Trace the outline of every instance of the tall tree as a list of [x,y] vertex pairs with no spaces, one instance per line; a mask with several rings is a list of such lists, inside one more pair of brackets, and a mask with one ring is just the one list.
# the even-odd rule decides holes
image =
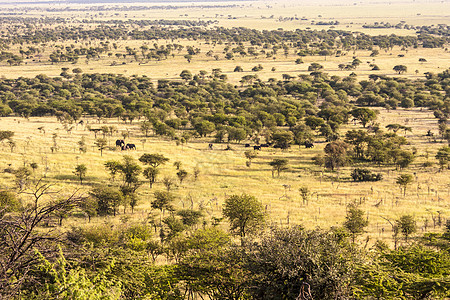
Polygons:
[[274,159],[268,164],[273,167],[272,173],[272,177],[274,177],[274,172],[276,171],[279,178],[281,171],[288,169],[288,159]]
[[87,169],[86,165],[82,164],[80,164],[75,167],[75,169],[74,174],[79,178],[81,186],[83,183],[83,179],[86,177]]
[[407,186],[411,183],[413,178],[411,174],[402,174],[396,179],[396,183],[400,186],[401,190],[403,187],[403,195],[406,196],[406,192]]
[[347,161],[347,154],[348,144],[344,142],[340,141],[334,141],[332,142],[327,144],[324,149],[325,153],[326,153],[325,158],[325,165],[326,167],[332,169],[330,170],[335,170],[335,169],[345,165]]
[[231,231],[243,238],[250,233],[255,231],[264,224],[265,214],[262,204],[253,196],[244,194],[240,195],[232,195],[225,200],[223,210],[223,214],[230,222]]
[[344,227],[350,232],[352,236],[352,241],[354,245],[355,241],[355,240],[357,236],[362,234],[363,232],[364,234],[364,228],[368,226],[368,220],[364,217],[364,213],[361,209],[360,210],[356,204],[350,204],[347,209],[346,220],[344,223]]
[[355,108],[350,112],[351,114],[355,119],[360,121],[364,128],[366,127],[367,123],[376,120],[377,115],[376,111],[372,110],[368,108]]

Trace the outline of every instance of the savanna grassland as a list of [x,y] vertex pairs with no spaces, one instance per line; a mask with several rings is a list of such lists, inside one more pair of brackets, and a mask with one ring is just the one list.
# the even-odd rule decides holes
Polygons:
[[152,3],[6,3],[0,13],[0,268],[0,299],[447,299],[450,295],[449,211],[450,192],[450,68],[448,2],[273,3],[264,1]]

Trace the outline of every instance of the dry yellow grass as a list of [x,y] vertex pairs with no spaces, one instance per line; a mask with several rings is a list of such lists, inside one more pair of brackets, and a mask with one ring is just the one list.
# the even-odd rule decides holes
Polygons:
[[[202,20],[218,21],[218,26],[233,27],[239,26],[267,30],[282,28],[285,30],[306,29],[328,30],[330,26],[311,25],[311,21],[325,21],[336,20],[340,22],[334,29],[364,32],[373,35],[385,34],[414,35],[416,31],[391,28],[387,29],[364,29],[362,25],[377,22],[388,22],[394,25],[402,21],[410,25],[427,25],[447,23],[449,15],[448,4],[444,2],[396,1],[386,2],[357,2],[352,1],[326,2],[303,2],[283,1],[275,3],[260,1],[248,1],[236,2],[237,7],[222,7],[236,4],[232,2],[205,2],[195,4],[185,3],[173,4],[173,8],[181,4],[183,8],[173,9],[154,8],[159,3],[126,3],[126,6],[139,6],[145,9],[125,11],[120,9],[121,5],[101,5],[113,9],[108,11],[85,11],[93,8],[97,5],[71,5],[74,11],[46,11],[50,8],[63,9],[67,4],[38,4],[30,6],[41,10],[28,9],[30,5],[2,5],[6,9],[15,8],[23,17],[63,17],[74,20],[87,19],[101,21],[114,19],[121,20],[135,19]],[[408,66],[408,72],[402,76],[413,78],[422,77],[425,72],[439,72],[450,66],[450,53],[444,49],[410,49],[406,52],[396,48],[387,52],[381,51],[380,55],[374,58],[370,57],[368,51],[349,52],[346,56],[325,58],[316,56],[304,58],[304,64],[297,66],[294,62],[297,57],[293,48],[286,58],[280,49],[275,59],[265,58],[263,54],[256,58],[250,57],[237,57],[233,60],[225,60],[223,52],[224,45],[214,46],[195,41],[177,40],[175,43],[201,48],[201,54],[194,57],[190,64],[183,58],[186,50],[167,60],[158,62],[154,61],[143,64],[132,62],[132,58],[117,60],[115,56],[109,57],[105,54],[98,60],[89,60],[81,59],[75,64],[66,63],[50,64],[46,59],[34,61],[30,59],[20,66],[10,66],[3,62],[0,66],[0,74],[11,79],[19,76],[32,77],[42,73],[51,76],[59,76],[62,67],[74,68],[79,67],[86,73],[110,73],[130,75],[146,75],[156,80],[177,78],[182,70],[187,69],[196,73],[202,69],[210,72],[214,68],[221,68],[232,84],[238,84],[242,76],[251,73],[251,68],[261,63],[265,69],[255,74],[264,80],[271,78],[281,79],[284,73],[295,75],[307,72],[308,65],[312,62],[317,62],[325,66],[324,71],[332,75],[347,76],[351,71],[339,71],[338,64],[351,62],[353,56],[358,57],[364,63],[354,72],[364,79],[371,74],[396,75],[392,68],[399,63]],[[138,49],[145,43],[152,45],[155,41],[118,41],[119,49],[113,53],[125,53],[125,46]],[[52,42],[45,46],[44,58],[54,50]],[[218,61],[205,55],[210,49],[220,57]],[[373,72],[366,62],[377,64],[381,70]],[[246,72],[239,73],[232,72],[236,65],[241,65]],[[300,20],[280,21],[280,17],[296,17]],[[100,41],[90,41],[92,47],[99,46]],[[427,63],[419,63],[418,58],[427,58]],[[12,47],[10,51],[17,53],[19,45]],[[168,43],[168,41],[159,40],[160,45]],[[111,66],[114,60],[118,66]],[[398,54],[406,56],[399,59]],[[68,46],[66,41],[62,46]],[[92,26],[86,23],[85,27]],[[25,48],[29,45],[20,45]]]
[[[380,109],[379,121],[383,127],[391,123],[400,123],[414,128],[406,137],[412,142],[407,148],[417,147],[418,156],[411,167],[404,172],[416,174],[413,184],[409,186],[406,197],[402,196],[395,180],[399,173],[388,167],[374,170],[383,173],[384,181],[372,183],[352,183],[349,178],[352,167],[344,167],[337,173],[327,173],[311,163],[311,157],[323,151],[324,143],[317,143],[315,149],[306,149],[295,146],[286,151],[264,149],[248,169],[245,164],[243,145],[232,145],[234,151],[224,151],[225,145],[216,144],[214,150],[207,150],[207,140],[194,141],[184,146],[176,146],[174,142],[154,137],[146,138],[140,133],[136,123],[124,125],[116,120],[105,120],[106,125],[115,125],[120,131],[128,129],[131,133],[129,140],[137,145],[137,152],[105,151],[103,157],[93,145],[94,135],[81,125],[75,126],[70,134],[53,118],[0,118],[0,129],[14,131],[17,148],[11,153],[6,143],[0,146],[0,170],[19,167],[27,163],[35,162],[40,165],[34,177],[43,177],[46,164],[48,168],[46,180],[65,193],[79,189],[86,194],[93,185],[110,183],[103,164],[106,160],[119,159],[125,154],[137,158],[144,153],[162,153],[171,159],[162,169],[161,177],[170,176],[176,179],[174,161],[180,161],[191,176],[174,191],[178,197],[176,207],[190,207],[192,198],[195,208],[203,207],[206,216],[221,216],[221,206],[227,195],[244,192],[256,196],[266,208],[270,223],[283,224],[301,224],[308,228],[341,225],[345,217],[346,204],[352,201],[361,202],[362,209],[367,212],[370,223],[367,233],[373,238],[389,239],[391,235],[390,226],[381,216],[394,219],[403,214],[413,214],[423,230],[424,219],[431,223],[431,216],[439,211],[446,217],[449,213],[450,187],[449,170],[439,172],[437,165],[426,169],[421,167],[428,151],[429,160],[435,162],[434,155],[442,143],[429,143],[425,135],[428,128],[437,133],[436,121],[431,112],[417,109],[388,111]],[[62,67],[74,68],[79,67],[86,73],[112,73],[128,75],[146,75],[153,79],[176,79],[184,68],[197,74],[201,69],[210,72],[214,68],[221,68],[232,84],[238,84],[242,76],[255,73],[263,80],[270,78],[282,79],[282,74],[306,74],[308,65],[313,62],[321,63],[330,75],[346,76],[351,72],[338,70],[338,64],[351,62],[354,55],[364,62],[354,71],[361,80],[371,74],[396,75],[392,69],[394,65],[403,64],[409,68],[404,77],[413,78],[421,77],[426,72],[439,72],[450,65],[450,54],[443,49],[410,49],[406,52],[397,47],[387,52],[381,51],[379,56],[372,58],[369,51],[356,51],[340,57],[304,57],[304,64],[295,65],[296,54],[291,50],[287,58],[280,50],[275,59],[261,56],[257,58],[237,57],[233,60],[224,60],[223,46],[215,46],[182,40],[173,42],[201,48],[201,53],[188,63],[181,53],[165,61],[140,64],[127,59],[125,65],[120,65],[122,61],[103,55],[99,61],[81,59],[75,64],[26,61],[22,66],[0,65],[0,74],[8,78],[31,77],[41,74],[58,77]],[[403,21],[411,25],[428,25],[448,22],[448,3],[394,2],[387,9],[385,3],[331,5],[315,4],[298,4],[291,1],[277,4],[270,2],[239,2],[241,7],[225,9],[196,7],[170,10],[152,9],[137,11],[109,11],[100,16],[96,11],[54,12],[28,11],[24,16],[54,16],[79,19],[92,18],[97,20],[138,18],[147,19],[163,19],[218,20],[218,26],[241,26],[259,29],[328,29],[330,26],[311,26],[311,20],[336,20],[340,22],[336,29],[362,31],[371,34],[412,34],[412,31],[392,29],[363,29],[362,24],[384,21],[393,24]],[[142,221],[149,212],[153,192],[145,182],[139,190],[140,201],[135,213],[129,217]],[[268,162],[275,157],[287,157],[290,162],[290,170],[283,172],[279,178],[272,178]],[[88,166],[87,183],[81,187],[72,172],[79,162]],[[300,186],[308,186],[313,194],[308,205],[303,205],[298,190]],[[137,48],[152,41],[120,41],[119,50],[123,52],[126,46]],[[13,175],[2,172],[1,188],[12,187]],[[82,136],[86,137],[88,152],[80,155],[77,145]],[[57,141],[60,151],[51,154],[52,133],[58,134]],[[279,22],[279,16],[307,18],[307,20]],[[194,181],[191,174],[194,167],[199,167],[201,171],[199,179]],[[371,72],[367,62],[378,64],[381,71]],[[221,58],[217,61],[205,55],[210,49]],[[265,68],[260,72],[250,72],[251,68],[259,64]],[[246,72],[233,73],[235,65],[241,65]],[[87,118],[92,127],[101,127],[94,118]],[[111,146],[121,134],[108,138]],[[81,220],[71,219],[68,224],[79,224]],[[165,188],[159,181],[153,190]],[[427,58],[427,63],[419,63],[419,57]],[[46,47],[46,56],[52,50],[49,43]],[[93,222],[104,222],[104,218],[96,218]],[[45,127],[45,135],[36,128]],[[356,126],[348,125],[343,132]],[[100,43],[92,40],[92,47]],[[115,59],[118,66],[110,66]],[[18,51],[17,45],[10,51]],[[122,214],[113,220],[118,222]],[[334,182],[339,175],[340,182]],[[237,19],[229,19],[228,14]],[[162,45],[168,41],[158,41]],[[398,54],[406,55],[399,59]],[[50,5],[61,8],[59,4]]]
[[[368,233],[373,238],[390,239],[390,225],[380,217],[396,218],[404,214],[414,215],[423,231],[425,218],[431,224],[431,214],[437,215],[438,210],[447,218],[449,211],[450,189],[449,170],[439,172],[434,155],[442,143],[429,143],[425,135],[429,128],[437,133],[436,122],[430,111],[410,110],[382,110],[378,120],[382,126],[392,123],[399,123],[412,127],[413,131],[406,136],[411,143],[407,148],[417,147],[417,157],[412,166],[403,172],[397,172],[391,167],[372,168],[377,172],[381,172],[384,178],[381,182],[365,183],[350,182],[350,173],[354,166],[342,168],[338,173],[328,173],[311,163],[311,157],[323,151],[324,143],[317,143],[314,149],[295,146],[285,151],[264,148],[249,169],[245,166],[244,145],[232,145],[233,151],[224,151],[225,144],[216,144],[214,150],[207,150],[207,140],[191,142],[184,146],[176,146],[174,142],[154,137],[145,138],[138,130],[138,125],[120,124],[115,120],[106,120],[106,124],[116,126],[120,131],[128,129],[131,135],[128,141],[137,144],[137,151],[104,151],[103,156],[93,147],[94,135],[79,124],[69,135],[54,118],[32,118],[28,120],[17,118],[1,118],[0,123],[1,129],[15,131],[14,139],[18,146],[12,154],[6,144],[1,147],[0,169],[21,167],[24,163],[37,162],[39,167],[34,177],[43,176],[46,162],[49,168],[46,179],[66,193],[78,189],[86,193],[93,185],[109,183],[109,177],[103,166],[104,161],[115,159],[120,160],[124,154],[137,158],[144,153],[161,153],[171,159],[163,168],[158,182],[151,191],[145,182],[139,189],[140,202],[134,214],[128,216],[137,220],[143,220],[151,210],[152,192],[164,188],[161,179],[166,176],[176,179],[176,170],[172,163],[179,160],[190,175],[183,184],[174,189],[177,199],[175,205],[179,208],[186,207],[203,208],[207,219],[211,216],[220,217],[222,205],[228,194],[248,193],[257,197],[265,207],[269,216],[269,224],[301,224],[308,228],[338,226],[345,220],[346,204],[356,200],[368,215],[370,223]],[[280,177],[272,178],[268,161],[280,157],[289,158],[290,169],[282,173]],[[403,197],[395,180],[400,173],[408,173],[416,175],[414,181],[408,188],[406,197]],[[72,173],[77,163],[85,163],[88,169],[86,184],[80,186],[78,181]],[[303,205],[298,189],[302,186],[308,186],[313,194],[308,205]],[[81,155],[77,150],[77,142],[85,135],[89,151]],[[61,149],[56,154],[50,151],[53,132],[58,134],[57,143]],[[13,175],[3,173],[2,187],[13,186]],[[420,166],[426,161],[426,152],[435,166],[424,169]],[[193,167],[198,167],[202,172],[197,181],[192,178]],[[87,119],[92,127],[102,126],[93,119]],[[36,129],[42,126],[46,129],[45,136]],[[113,146],[117,135],[108,139]],[[349,124],[343,131],[356,127]],[[105,222],[100,217],[96,222]]]

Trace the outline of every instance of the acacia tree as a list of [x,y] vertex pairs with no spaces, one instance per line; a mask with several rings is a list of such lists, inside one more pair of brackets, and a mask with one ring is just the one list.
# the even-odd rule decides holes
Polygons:
[[149,131],[152,129],[152,124],[148,121],[143,121],[140,125],[140,129],[142,133],[144,133],[147,138],[148,136]]
[[276,171],[279,178],[281,171],[288,169],[288,159],[274,159],[268,164],[273,167],[272,173],[272,177],[274,177],[274,172]]
[[305,186],[303,186],[299,188],[299,191],[302,198],[303,202],[304,205],[308,203],[310,194],[311,194],[309,188]]
[[161,154],[146,154],[148,153],[144,154],[138,160],[147,165],[149,165],[155,168],[159,167],[161,165],[165,164],[169,159],[165,157]]
[[97,138],[94,143],[97,147],[101,153],[101,157],[102,156],[103,150],[107,148],[107,140],[104,138]]
[[353,203],[348,206],[346,217],[346,221],[344,223],[344,227],[351,233],[352,237],[352,242],[354,245],[356,237],[361,234],[364,233],[364,228],[368,226],[368,220],[364,217],[364,213],[361,209],[360,210],[356,204]]
[[112,215],[116,216],[119,207],[124,201],[123,195],[120,190],[114,187],[98,187],[93,189],[90,193],[91,197],[96,200],[97,205],[96,206],[97,211],[98,215]]
[[106,169],[110,172],[111,180],[113,183],[117,174],[120,170],[121,163],[117,161],[111,160],[109,161],[107,161],[104,165]]
[[405,239],[405,242],[407,242],[409,236],[417,231],[417,227],[416,222],[413,216],[409,215],[403,215],[397,220],[396,221],[397,227],[398,225],[399,230],[403,235]]
[[177,176],[180,182],[180,186],[182,184],[183,180],[187,177],[188,173],[186,170],[182,169],[177,172]]
[[413,178],[411,174],[402,174],[396,179],[396,183],[400,186],[401,190],[403,187],[403,194],[404,198],[406,196],[406,192],[407,186],[411,183]]
[[75,169],[74,174],[79,178],[81,186],[83,183],[83,179],[86,177],[87,169],[86,165],[82,164],[80,164],[75,167]]
[[441,148],[437,151],[436,158],[438,161],[440,166],[440,170],[442,170],[446,167],[445,166],[449,167],[450,157],[450,147],[445,146]]
[[350,112],[351,114],[355,119],[360,121],[364,128],[366,127],[367,123],[376,120],[377,115],[376,111],[372,110],[368,108],[355,108]]
[[397,74],[401,74],[407,72],[407,67],[404,65],[398,65],[394,66],[393,70],[397,72],[399,73]]
[[144,169],[143,173],[144,177],[148,179],[149,181],[150,188],[152,188],[154,183],[156,182],[157,175],[159,174],[159,169],[158,169],[154,167],[147,167],[149,168]]
[[[171,203],[175,200],[175,196],[171,193],[167,191],[155,191],[154,195],[155,199],[151,202],[151,207],[154,209],[159,209],[161,213],[161,216],[164,212],[164,210],[173,210],[173,207]],[[162,221],[160,215],[160,225]]]
[[262,204],[254,197],[246,194],[238,195],[235,194],[228,197],[225,201],[223,209],[223,214],[230,222],[231,231],[243,238],[248,234],[255,231],[264,224],[265,214]]

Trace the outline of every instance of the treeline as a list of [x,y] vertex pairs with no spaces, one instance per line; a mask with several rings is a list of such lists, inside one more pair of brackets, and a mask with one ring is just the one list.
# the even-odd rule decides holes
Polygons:
[[253,45],[291,43],[297,47],[306,49],[310,47],[324,49],[371,49],[375,46],[385,49],[389,49],[395,46],[410,47],[420,47],[435,48],[444,46],[449,40],[445,37],[440,37],[424,33],[417,36],[408,36],[388,35],[372,36],[362,33],[355,33],[337,30],[303,30],[287,31],[281,30],[261,31],[242,27],[234,28],[215,27],[211,29],[200,27],[171,28],[154,25],[148,29],[133,29],[123,24],[110,25],[101,24],[92,29],[87,29],[80,26],[47,28],[38,28],[30,23],[25,24],[12,24],[6,29],[8,33],[6,37],[1,40],[3,44],[43,43],[61,41],[77,41],[86,39],[111,40],[152,40],[163,39],[170,40],[179,39],[200,40],[216,43],[220,42],[241,43],[249,42]]
[[136,20],[132,19],[124,20],[95,20],[89,19],[77,20],[73,20],[69,18],[55,17],[0,17],[0,21],[4,24],[23,24],[27,25],[46,24],[83,24],[88,23],[103,24],[126,25],[136,25],[140,27],[150,26],[154,25],[169,26],[200,26],[205,27],[215,23],[218,21],[214,21],[208,20],[209,21],[197,20],[167,20],[163,19],[157,20]]
[[76,121],[84,114],[95,115],[99,117],[139,117],[159,114],[161,121],[166,121],[170,113],[174,112],[177,118],[192,121],[197,118],[207,119],[216,125],[233,124],[258,124],[266,126],[295,126],[297,122],[306,117],[317,117],[329,123],[333,121],[337,125],[347,122],[353,105],[386,107],[392,109],[399,107],[426,107],[436,111],[437,116],[447,118],[450,112],[449,93],[450,70],[437,74],[427,73],[427,79],[417,80],[371,75],[369,80],[357,81],[355,77],[347,77],[329,76],[318,71],[307,75],[301,75],[296,79],[290,76],[290,80],[278,81],[274,79],[264,83],[255,76],[244,76],[241,81],[242,87],[225,83],[226,77],[220,69],[214,69],[210,75],[205,70],[196,75],[186,70],[179,75],[184,80],[159,80],[157,86],[153,86],[151,79],[145,76],[133,76],[129,77],[111,74],[80,74],[81,70],[77,68],[71,74],[67,68],[63,70],[63,77],[51,78],[41,74],[34,78],[0,79],[0,95],[3,116],[13,113],[26,117],[35,116],[54,115],[64,113]]
[[[176,210],[172,205],[175,198],[166,196],[168,192],[155,192],[152,208],[166,212],[164,217],[158,218],[152,213],[138,221],[130,221],[124,213],[121,224],[75,225],[64,231],[51,223],[63,215],[78,219],[78,224],[83,220],[83,211],[91,214],[116,201],[116,192],[102,188],[95,189],[88,198],[73,194],[57,201],[45,201],[52,192],[49,185],[38,182],[31,190],[36,192],[27,201],[9,191],[0,191],[1,208],[0,213],[0,296],[10,299],[56,299],[65,298],[88,299],[195,299],[202,296],[211,299],[352,299],[443,299],[450,296],[450,222],[444,223],[441,218],[434,220],[437,226],[446,225],[443,233],[429,233],[419,236],[414,236],[418,228],[413,216],[404,215],[395,220],[389,220],[395,244],[393,248],[379,240],[369,247],[358,239],[368,224],[365,214],[356,204],[349,205],[345,220],[342,224],[326,230],[308,230],[300,226],[264,228],[265,220],[264,208],[256,198],[248,195],[231,195],[225,201],[222,217],[206,218],[204,211],[191,209]],[[226,219],[231,229],[225,232],[219,224]]]

